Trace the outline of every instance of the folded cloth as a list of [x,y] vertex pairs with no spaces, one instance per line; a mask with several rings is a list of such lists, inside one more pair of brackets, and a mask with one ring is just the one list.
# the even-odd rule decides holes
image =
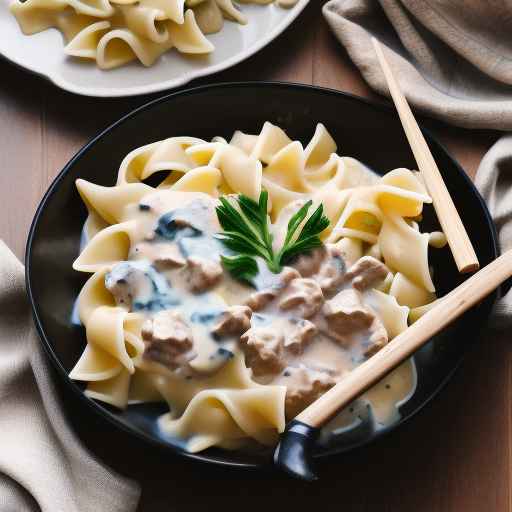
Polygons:
[[52,381],[48,364],[40,342],[33,326],[24,286],[24,267],[0,240],[0,511],[5,512],[129,512],[135,510],[141,492],[137,483],[122,477],[104,465],[86,450],[67,424]]
[[[512,135],[506,135],[496,142],[486,154],[481,162],[476,175],[475,184],[486,201],[496,225],[500,245],[502,252],[512,249]],[[494,317],[490,324],[495,329],[505,329],[512,326],[512,288],[506,294],[496,305],[493,312]]]
[[426,114],[459,126],[470,128],[489,128],[512,131],[512,5],[510,0],[466,0],[462,2],[438,0],[331,0],[324,5],[323,13],[335,35],[344,46],[370,86],[379,92],[388,95],[388,90],[371,42],[371,36],[375,36],[385,45],[384,52],[410,103]]

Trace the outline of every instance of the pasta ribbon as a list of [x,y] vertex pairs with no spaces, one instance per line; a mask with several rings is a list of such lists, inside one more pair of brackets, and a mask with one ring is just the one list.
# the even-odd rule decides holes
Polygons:
[[[207,55],[214,50],[214,46],[205,35],[220,31],[224,23],[223,18],[235,21],[242,25],[247,23],[247,19],[231,0],[128,0],[13,0],[9,9],[16,18],[23,33],[29,35],[51,28],[57,28],[62,32],[67,43],[64,49],[65,54],[76,58],[94,60],[100,69],[107,70],[119,67],[136,60],[146,67],[153,65],[160,56],[173,48],[181,54]],[[251,3],[266,4],[275,0],[250,0]]]

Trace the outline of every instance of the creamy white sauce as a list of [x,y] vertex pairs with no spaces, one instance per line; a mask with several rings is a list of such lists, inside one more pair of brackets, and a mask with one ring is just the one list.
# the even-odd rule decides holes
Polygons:
[[[172,308],[180,312],[192,330],[196,356],[189,364],[193,371],[187,378],[200,379],[219,370],[239,347],[236,337],[219,340],[212,336],[211,329],[220,315],[228,306],[242,304],[255,290],[233,278],[229,273],[224,272],[219,283],[203,293],[193,293],[188,290],[182,266],[161,268],[156,263],[163,247],[173,248],[172,253],[185,259],[191,255],[217,261],[226,250],[214,236],[221,230],[215,214],[216,201],[206,194],[191,192],[175,192],[163,190],[147,196],[137,205],[131,205],[126,212],[127,218],[136,220],[137,227],[134,234],[128,262],[119,263],[106,278],[114,278],[123,265],[131,265],[145,273],[145,278],[136,282],[130,308],[149,316],[162,309]],[[294,367],[301,365],[328,373],[338,380],[363,360],[361,346],[365,340],[357,333],[345,347],[320,332],[307,345],[302,354],[288,357],[287,365]],[[360,401],[370,405],[377,425],[388,425],[397,420],[397,407],[413,393],[417,382],[413,362],[403,365],[381,383],[365,394]],[[253,314],[251,326],[270,324],[277,327],[293,319],[293,314],[279,309],[275,301],[265,308]],[[337,432],[341,429],[353,428],[359,419],[347,408],[332,422],[328,430]],[[289,385],[290,377],[284,372],[277,375],[263,376],[254,379],[262,383]],[[258,290],[268,288],[276,276],[266,269],[256,280]],[[282,239],[289,217],[281,216],[272,228],[275,240]],[[321,331],[328,331],[323,318],[319,314],[311,319]],[[176,226],[177,221],[189,222],[190,227]],[[298,205],[292,205],[291,212],[296,211]]]

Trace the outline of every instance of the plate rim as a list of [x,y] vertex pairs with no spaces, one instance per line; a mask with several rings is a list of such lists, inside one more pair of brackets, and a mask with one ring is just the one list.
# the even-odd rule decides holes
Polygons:
[[[157,83],[139,86],[110,89],[102,87],[83,87],[70,83],[58,74],[50,72],[46,73],[41,70],[26,64],[14,54],[8,55],[0,51],[0,56],[8,62],[30,73],[48,81],[57,87],[71,93],[87,97],[110,98],[132,97],[175,89],[185,85],[194,79],[203,78],[218,73],[234,66],[254,55],[278,37],[291,25],[307,6],[311,0],[299,0],[292,8],[283,8],[290,13],[271,30],[248,48],[216,64],[188,72],[177,78]],[[141,72],[146,68],[142,67]]]
[[[45,334],[37,309],[37,304],[32,292],[31,277],[32,244],[36,235],[37,225],[49,199],[57,190],[61,181],[71,170],[76,161],[95,144],[113,129],[128,121],[143,111],[148,110],[175,97],[192,95],[213,90],[230,88],[275,87],[313,91],[323,94],[345,97],[354,102],[361,102],[372,108],[390,113],[394,110],[391,105],[335,89],[306,84],[282,81],[238,81],[234,82],[223,82],[198,86],[176,91],[150,101],[130,111],[119,119],[102,130],[78,150],[51,182],[39,203],[30,226],[25,251],[25,285],[35,326],[45,351],[57,372],[67,386],[90,408],[117,428],[141,440],[190,460],[227,468],[268,469],[270,461],[254,462],[242,462],[214,459],[199,453],[187,452],[171,444],[155,438],[120,421],[113,413],[85,395],[80,387],[72,380],[52,347],[49,339]],[[315,454],[315,458],[322,459],[330,458],[374,443],[384,436],[396,431],[403,423],[411,420],[428,406],[439,394],[456,373],[469,351],[465,350],[457,362],[450,370],[427,399],[406,417],[402,417],[390,427],[375,432],[371,440],[352,444],[346,447],[333,447]],[[474,184],[459,163],[431,132],[419,123],[422,132],[426,135],[427,141],[435,146],[451,160],[481,205],[490,232],[493,253],[496,259],[501,253],[495,224],[483,198]],[[483,323],[475,337],[475,343],[488,319],[492,306],[500,295],[499,288],[474,307],[485,307]]]

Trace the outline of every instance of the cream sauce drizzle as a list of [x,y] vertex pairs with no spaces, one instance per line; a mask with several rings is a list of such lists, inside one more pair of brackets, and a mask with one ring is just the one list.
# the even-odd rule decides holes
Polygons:
[[[213,235],[221,230],[214,211],[217,201],[205,194],[197,192],[179,192],[162,190],[144,197],[139,205],[130,205],[126,211],[126,218],[136,220],[137,229],[134,233],[129,258],[133,265],[141,267],[152,267],[150,273],[156,273],[168,286],[167,294],[178,299],[178,304],[167,306],[179,309],[193,330],[194,347],[198,355],[190,364],[200,378],[218,370],[231,355],[238,350],[236,339],[228,339],[220,342],[211,335],[210,330],[218,315],[230,305],[242,304],[254,290],[234,279],[225,271],[219,284],[204,293],[196,294],[189,292],[184,281],[182,268],[155,269],[155,262],[159,255],[159,243],[177,247],[176,252],[184,257],[197,255],[218,261],[223,248]],[[416,372],[412,360],[400,367],[384,380],[365,394],[361,400],[370,405],[378,425],[388,425],[396,421],[399,415],[397,407],[412,395],[416,386]],[[317,335],[301,355],[290,358],[289,365],[303,364],[309,367],[326,369],[339,378],[359,362],[352,351],[341,347],[326,336]],[[328,430],[337,431],[354,427],[358,420],[348,408],[330,423]],[[274,305],[261,313],[275,323],[289,322],[290,317]],[[279,375],[272,378],[260,378],[260,382],[287,385],[287,376]],[[276,238],[281,237],[287,223],[281,219],[272,228]],[[192,226],[176,230],[175,222],[178,218],[189,222]],[[139,311],[150,316],[155,309],[140,306]],[[151,298],[146,284],[145,294],[146,304]],[[254,314],[252,324],[261,320],[261,315]]]

